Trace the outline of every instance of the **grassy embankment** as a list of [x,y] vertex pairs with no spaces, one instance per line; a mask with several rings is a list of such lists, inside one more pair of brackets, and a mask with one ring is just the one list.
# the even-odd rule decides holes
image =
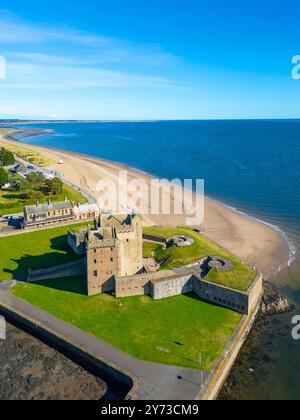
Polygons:
[[[0,138],[0,148],[4,147],[19,157],[29,162],[30,163],[38,165],[45,168],[54,164],[54,161],[29,148],[22,145],[14,144],[8,142],[4,139]],[[3,135],[11,134],[16,130],[0,129],[0,136]]]
[[[89,333],[138,358],[144,360],[190,368],[199,368],[198,361],[200,352],[202,353],[203,369],[211,369],[223,351],[226,344],[240,321],[241,316],[227,309],[208,304],[199,300],[195,295],[180,296],[156,302],[146,296],[121,299],[116,299],[111,295],[85,296],[85,288],[86,282],[84,278],[43,281],[33,284],[22,283],[16,286],[11,293]],[[0,280],[25,279],[29,268],[35,269],[49,267],[71,261],[77,258],[67,246],[67,232],[70,227],[61,227],[52,229],[19,235],[0,239]],[[75,230],[85,224],[73,226]]]
[[254,279],[255,275],[254,271],[239,260],[223,249],[203,236],[196,232],[191,228],[186,227],[182,228],[159,228],[145,228],[145,233],[158,236],[165,238],[172,238],[179,235],[190,236],[194,241],[193,245],[186,247],[173,247],[165,249],[161,246],[157,244],[147,243],[145,252],[149,255],[153,253],[154,257],[158,262],[168,257],[171,259],[161,268],[167,270],[179,267],[190,265],[199,261],[208,256],[218,256],[227,258],[234,263],[234,267],[232,271],[228,272],[219,272],[215,269],[210,271],[206,280],[231,288],[246,292]]

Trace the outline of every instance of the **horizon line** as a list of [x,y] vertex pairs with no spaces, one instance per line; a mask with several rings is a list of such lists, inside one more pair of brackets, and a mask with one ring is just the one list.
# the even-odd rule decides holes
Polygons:
[[67,123],[71,122],[90,123],[113,123],[120,122],[118,123],[135,122],[173,122],[206,121],[295,121],[300,120],[300,116],[298,117],[288,117],[274,118],[276,117],[265,118],[261,117],[257,118],[197,118],[159,119],[71,119],[67,118],[61,119],[38,119],[6,118],[0,118],[0,124],[6,124],[33,123]]

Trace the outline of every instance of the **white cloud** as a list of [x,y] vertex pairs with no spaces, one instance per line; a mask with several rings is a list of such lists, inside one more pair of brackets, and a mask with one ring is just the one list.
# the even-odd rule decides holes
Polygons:
[[[8,46],[20,47],[25,45],[37,47],[45,44],[54,45],[59,49],[63,47],[73,49],[77,46],[81,53],[89,55],[90,59],[98,63],[129,63],[150,66],[171,66],[179,63],[179,57],[164,51],[158,44],[139,44],[106,36],[92,34],[69,27],[65,26],[57,26],[30,24],[18,18],[0,10],[0,45]],[[44,54],[35,53],[36,57],[42,59]]]
[[179,58],[162,50],[161,46],[154,44],[138,44],[103,36],[88,33],[66,26],[62,27],[46,25],[31,24],[0,10],[0,52],[4,45],[7,62],[7,82],[0,85],[0,89],[76,89],[110,87],[111,88],[122,87],[167,88],[181,85],[169,75],[170,70],[176,68],[179,62]]
[[157,88],[167,88],[180,86],[177,82],[164,77],[141,75],[137,74],[98,68],[94,68],[75,66],[33,64],[21,62],[8,63],[7,72],[8,76],[6,84],[1,85],[1,89],[77,89],[109,87],[111,88],[132,87]]
[[79,44],[93,44],[102,45],[109,42],[109,38],[90,34],[65,26],[57,27],[46,25],[31,24],[14,15],[2,10],[0,13],[0,43],[24,44],[33,43],[39,44],[52,41],[62,41]]

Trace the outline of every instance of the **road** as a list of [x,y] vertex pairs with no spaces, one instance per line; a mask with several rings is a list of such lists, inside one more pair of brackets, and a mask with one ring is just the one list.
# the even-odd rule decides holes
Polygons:
[[185,369],[141,361],[123,352],[71,325],[35,307],[24,301],[17,298],[10,294],[10,289],[17,283],[13,281],[0,283],[0,303],[6,304],[12,309],[28,318],[36,320],[41,325],[54,332],[61,337],[66,337],[67,341],[71,341],[74,345],[85,349],[98,358],[112,364],[114,366],[119,367],[121,371],[125,371],[134,377],[138,378],[138,388],[135,397],[138,400],[162,400],[167,401],[176,400],[181,401],[194,400],[201,390],[201,386],[208,377],[209,372],[202,372],[198,370]]

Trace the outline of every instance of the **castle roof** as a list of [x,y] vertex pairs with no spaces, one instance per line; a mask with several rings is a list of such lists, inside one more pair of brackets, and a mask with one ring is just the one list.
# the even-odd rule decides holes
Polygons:
[[131,226],[133,221],[139,215],[128,215],[130,214],[122,215],[119,214],[115,215],[103,215],[102,213],[101,218],[101,227],[108,228],[112,228],[121,229]]

